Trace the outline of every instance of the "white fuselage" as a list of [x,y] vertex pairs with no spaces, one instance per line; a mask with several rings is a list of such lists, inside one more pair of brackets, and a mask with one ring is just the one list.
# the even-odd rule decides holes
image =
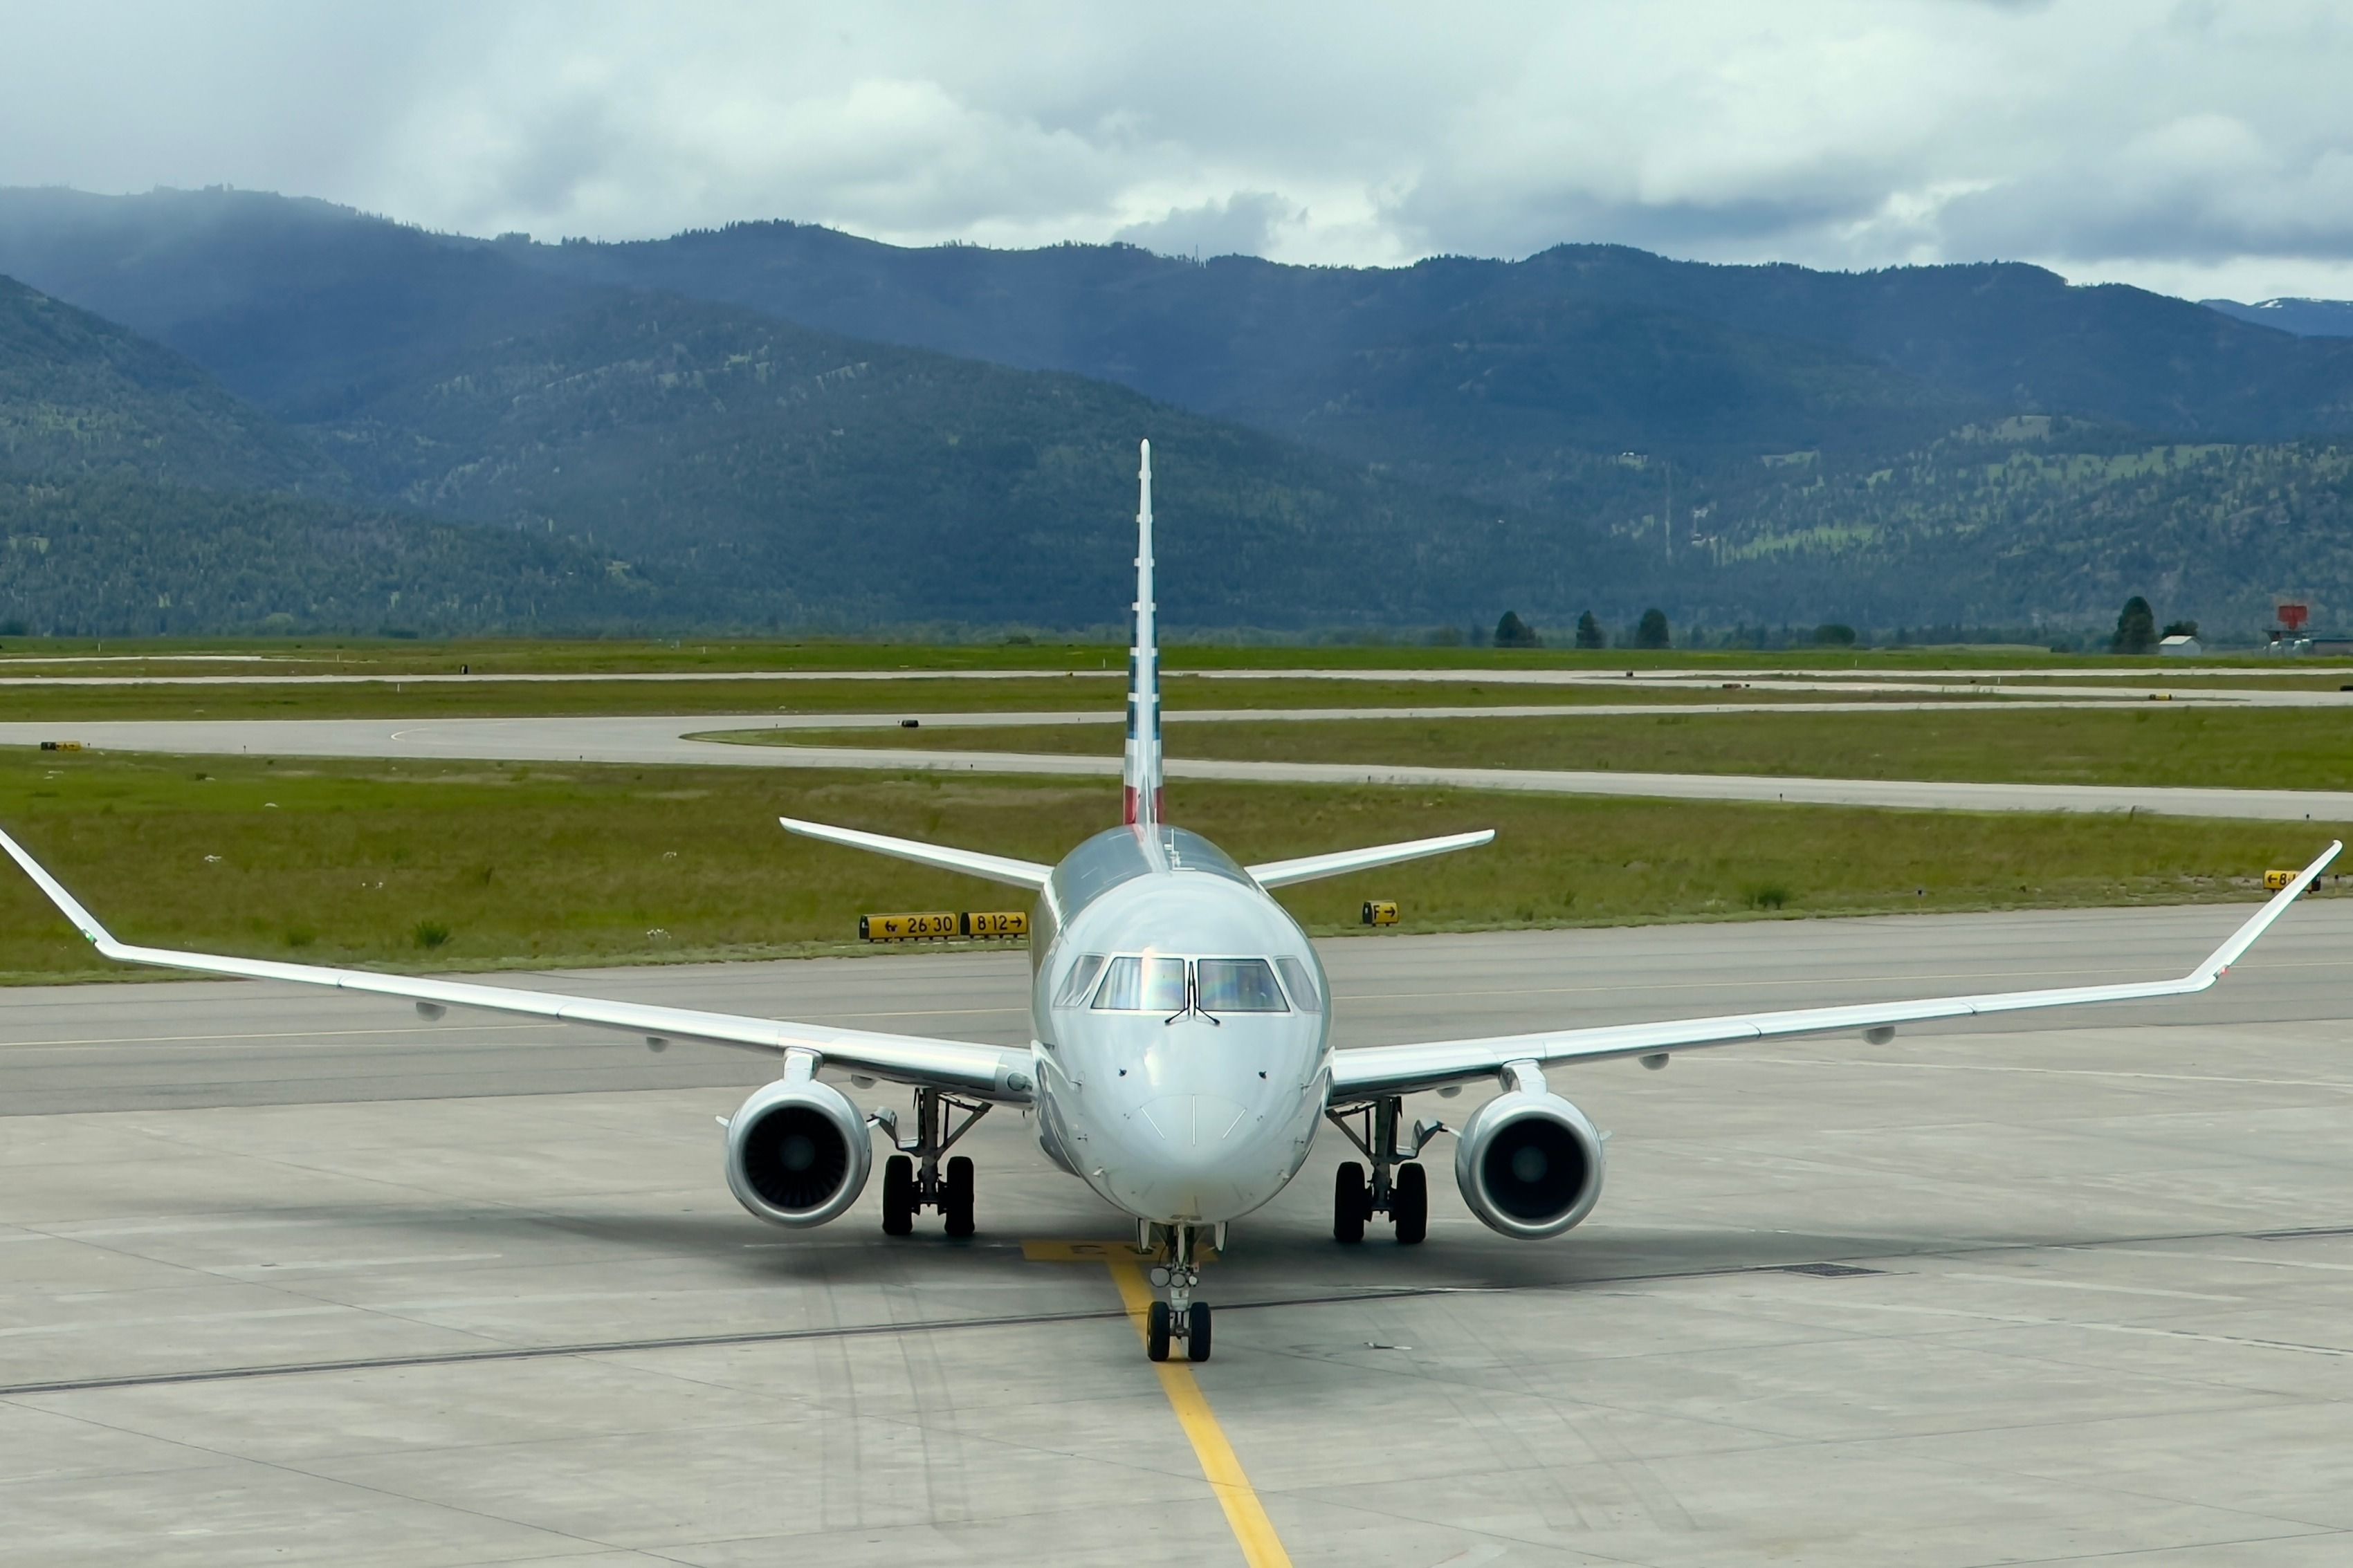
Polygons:
[[1300,926],[1234,862],[1198,836],[1161,826],[1114,828],[1088,840],[1061,863],[1041,898],[1034,928],[1032,1009],[1040,1139],[1048,1153],[1113,1205],[1139,1218],[1166,1224],[1215,1224],[1248,1214],[1273,1197],[1302,1167],[1327,1100],[1330,1044],[1328,989],[1312,944]]

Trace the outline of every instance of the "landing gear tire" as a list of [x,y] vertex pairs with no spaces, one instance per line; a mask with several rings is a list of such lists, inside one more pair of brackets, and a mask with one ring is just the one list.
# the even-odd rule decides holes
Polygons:
[[975,1233],[975,1166],[969,1158],[958,1156],[946,1161],[941,1206],[944,1216],[946,1235],[953,1237],[967,1237]]
[[902,1237],[911,1235],[916,1209],[913,1161],[906,1155],[893,1155],[887,1161],[884,1167],[881,1200],[883,1231],[887,1236]]
[[1186,1339],[1188,1359],[1196,1363],[1210,1360],[1212,1343],[1211,1310],[1208,1303],[1193,1302],[1188,1309]]
[[1418,1245],[1426,1238],[1428,1219],[1428,1187],[1425,1168],[1418,1163],[1407,1163],[1398,1169],[1392,1192],[1391,1211],[1397,1242],[1400,1245]]
[[1171,1338],[1171,1310],[1166,1301],[1154,1301],[1147,1315],[1146,1336],[1147,1359],[1156,1363],[1165,1362],[1168,1359]]
[[1359,1163],[1348,1162],[1341,1164],[1335,1173],[1333,1235],[1342,1244],[1358,1244],[1363,1240],[1368,1208],[1365,1169]]

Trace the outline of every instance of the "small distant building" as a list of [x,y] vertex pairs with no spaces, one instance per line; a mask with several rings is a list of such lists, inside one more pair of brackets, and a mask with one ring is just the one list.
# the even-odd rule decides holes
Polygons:
[[2195,637],[2184,634],[2178,634],[2161,638],[2158,650],[2161,657],[2193,658],[2202,654],[2202,646]]

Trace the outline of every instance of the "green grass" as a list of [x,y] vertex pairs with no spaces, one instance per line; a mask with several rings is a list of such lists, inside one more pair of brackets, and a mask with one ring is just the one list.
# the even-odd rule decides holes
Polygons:
[[[126,940],[327,963],[445,969],[775,955],[847,947],[861,910],[1021,908],[1012,890],[786,836],[772,822],[782,812],[1050,861],[1117,810],[1105,783],[924,775],[455,763],[273,763],[259,759],[0,755],[0,819]],[[1493,848],[1286,890],[1284,900],[1315,931],[1351,931],[1362,899],[1398,899],[1408,931],[2257,898],[2263,868],[2302,864],[2332,829],[2324,825],[2221,823],[2169,818],[1899,812],[1398,790],[1179,784],[1171,793],[1174,816],[1251,861],[1485,826],[1500,830]],[[116,976],[11,868],[0,876],[0,971],[16,981]]]
[[[174,658],[192,655],[247,655],[269,670],[454,674],[463,663],[479,672],[538,673],[626,671],[1124,668],[1125,644],[1113,638],[1041,636],[1027,641],[915,642],[740,637],[661,639],[334,638],[44,638],[0,636],[0,674],[26,659],[60,658],[149,660],[158,671],[184,669]],[[1441,647],[1403,640],[1377,646],[1343,642],[1175,642],[1163,650],[1166,668],[1557,668],[1869,670],[1972,669],[2000,671],[2070,668],[2104,664],[2102,656],[1975,645],[1877,649],[1816,647],[1784,650],[1504,650],[1474,646]],[[2179,663],[2148,658],[2115,660],[2120,668],[2147,670],[2154,679],[2185,668],[2276,669],[2278,661],[2250,655]],[[1124,613],[1113,605],[1105,619]]]
[[[1770,776],[2312,789],[2353,788],[2353,712],[2316,709],[2241,710],[2153,703],[2110,710],[2036,710],[2015,707],[1842,713],[1662,714],[1650,716],[1171,723],[1166,731],[1170,755],[1223,759],[1344,762],[1529,769],[1762,774]],[[737,731],[727,737],[762,743],[873,745],[1111,755],[1121,750],[1121,731],[1078,726],[1028,726],[987,729],[932,726],[920,731]]]
[[[987,679],[539,681],[477,684],[403,682],[399,678],[349,685],[0,686],[0,718],[58,722],[64,739],[77,721],[160,719],[452,718],[475,716],[1066,710],[1121,711],[1125,689],[1124,673]],[[1836,696],[1751,687],[1733,694],[1712,683],[1679,689],[1542,687],[1495,683],[1290,679],[1209,680],[1175,673],[1163,685],[1168,710],[1389,706],[1575,705],[1629,701],[1671,706],[1714,700],[1777,702]]]

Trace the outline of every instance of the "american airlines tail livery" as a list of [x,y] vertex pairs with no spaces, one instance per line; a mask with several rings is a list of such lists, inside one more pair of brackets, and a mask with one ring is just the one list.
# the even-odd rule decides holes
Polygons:
[[[882,1172],[882,1230],[902,1237],[923,1208],[939,1212],[950,1235],[971,1234],[976,1219],[973,1163],[947,1152],[994,1106],[1033,1108],[1044,1156],[1135,1220],[1137,1247],[1158,1255],[1146,1343],[1151,1358],[1210,1356],[1212,1312],[1196,1295],[1201,1266],[1232,1223],[1261,1207],[1300,1173],[1320,1126],[1335,1124],[1364,1158],[1339,1165],[1334,1191],[1334,1236],[1355,1244],[1375,1215],[1387,1215],[1400,1244],[1424,1240],[1429,1204],[1422,1153],[1440,1133],[1454,1136],[1454,1178],[1470,1210],[1503,1235],[1534,1241],[1561,1234],[1590,1214],[1604,1184],[1604,1145],[1591,1121],[1548,1082],[1549,1070],[1622,1057],[1662,1067],[1674,1052],[1793,1036],[1855,1032],[1883,1040],[1899,1025],[1975,1015],[2191,994],[2211,986],[2312,884],[2342,848],[2334,842],[2199,966],[2174,979],[1724,1016],[1334,1051],[1331,995],[1313,943],[1271,893],[1284,886],[1487,844],[1493,832],[1462,834],[1247,866],[1166,819],[1163,779],[1148,442],[1143,447],[1122,822],[1082,841],[1054,866],[785,818],[786,831],[1030,889],[1034,896],[1029,1046],[1011,1048],[448,981],[152,948],[119,942],[11,837],[0,844],[104,956],[121,962],[406,997],[428,1018],[454,1006],[551,1018],[667,1040],[700,1041],[780,1057],[781,1076],[749,1097],[726,1122],[723,1170],[731,1191],[754,1216],[787,1228],[818,1226],[847,1213],[870,1182],[875,1128],[892,1143]],[[1502,1089],[1454,1129],[1404,1121],[1405,1095],[1484,1080]],[[860,1111],[821,1070],[912,1087],[912,1131],[889,1110]]]

